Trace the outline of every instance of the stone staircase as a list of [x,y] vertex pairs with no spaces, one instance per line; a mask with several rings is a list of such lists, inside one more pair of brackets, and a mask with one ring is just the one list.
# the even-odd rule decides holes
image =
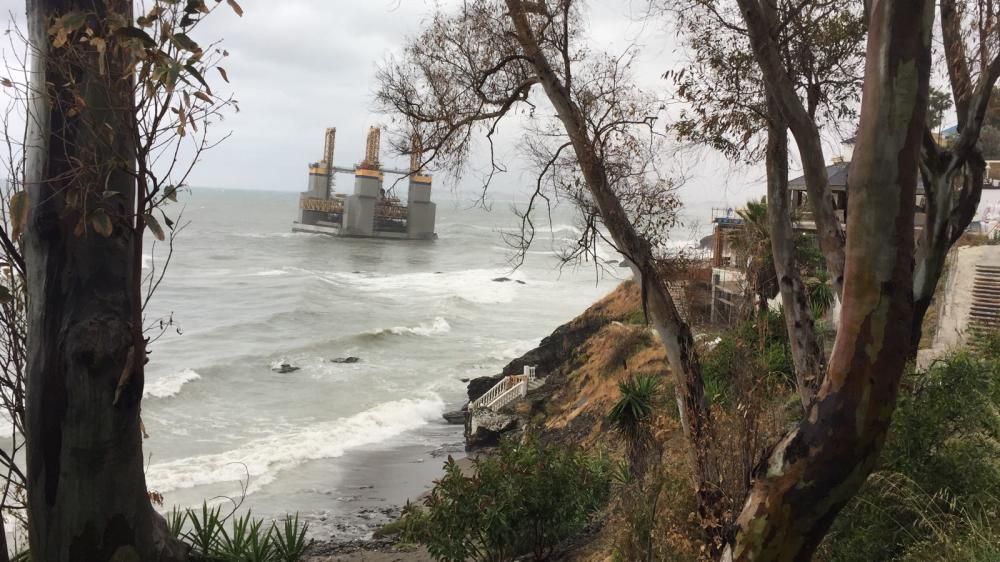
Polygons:
[[975,269],[969,315],[968,332],[971,337],[970,345],[975,348],[977,344],[975,336],[994,331],[1000,330],[1000,265],[976,264]]
[[544,384],[545,379],[540,379],[535,376],[535,366],[525,366],[523,374],[519,375],[511,375],[502,379],[491,389],[468,405],[468,410],[471,412],[484,409],[497,411],[509,404],[524,398],[528,392],[537,388]]

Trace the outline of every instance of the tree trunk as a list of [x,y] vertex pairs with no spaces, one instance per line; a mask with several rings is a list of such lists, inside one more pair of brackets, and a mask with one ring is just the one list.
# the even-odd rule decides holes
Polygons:
[[756,562],[809,560],[840,510],[852,498],[873,469],[885,439],[906,360],[913,309],[913,205],[928,92],[931,35],[934,1],[881,0],[872,4],[858,144],[850,172],[852,193],[849,207],[843,308],[838,335],[825,379],[804,420],[777,445],[753,487],[737,523],[736,543],[725,553],[724,559]]
[[602,222],[607,228],[619,250],[626,256],[641,287],[648,318],[656,330],[665,348],[671,372],[675,378],[675,391],[683,429],[689,442],[693,458],[695,483],[702,519],[710,534],[717,534],[721,529],[719,493],[717,488],[718,472],[709,453],[713,435],[710,414],[693,337],[689,327],[681,318],[658,270],[649,243],[638,234],[616,194],[608,183],[607,172],[588,132],[585,116],[573,100],[569,91],[556,74],[550,62],[540,48],[521,0],[506,0],[519,42],[564,127],[573,147],[588,189],[599,210]]
[[[926,201],[926,220],[916,247],[913,287],[914,297],[914,314],[911,333],[910,356],[915,357],[919,348],[924,320],[943,272],[947,255],[953,245],[962,235],[974,217],[980,201],[986,166],[978,150],[974,150],[963,167],[955,169],[951,158],[943,159],[935,152],[924,156],[924,168]],[[956,189],[955,182],[960,179],[962,183],[961,189]]]
[[[83,44],[54,49],[46,32],[56,17],[75,9],[89,12],[88,23],[101,31],[109,13],[133,20],[130,1],[28,0],[29,38],[33,48],[26,184],[31,206],[27,227],[25,255],[29,295],[27,389],[27,477],[29,533],[33,561],[41,562],[182,560],[184,554],[167,534],[165,522],[152,508],[145,485],[139,415],[143,386],[141,363],[143,342],[134,340],[134,293],[139,290],[134,281],[134,245],[142,243],[131,229],[136,192],[134,140],[129,138],[135,116],[132,109],[133,83],[126,70],[126,54],[109,36],[105,67],[101,71],[97,53]],[[98,207],[111,219],[112,230],[108,236],[100,235],[91,218]],[[120,379],[125,381],[120,397],[115,396]],[[86,230],[77,230],[82,220]]]
[[747,26],[748,37],[769,92],[769,96],[780,110],[796,141],[802,162],[807,191],[813,211],[818,241],[833,279],[835,293],[840,297],[842,293],[845,263],[844,245],[845,235],[834,209],[834,201],[829,185],[824,154],[818,127],[798,97],[793,82],[786,72],[772,31],[775,19],[767,15],[775,9],[768,0],[737,0]]
[[766,157],[768,217],[772,252],[795,371],[797,391],[804,409],[808,408],[825,373],[825,356],[816,336],[814,323],[806,292],[796,261],[794,232],[789,209],[788,190],[788,144],[786,124],[776,103],[769,99],[769,121]]

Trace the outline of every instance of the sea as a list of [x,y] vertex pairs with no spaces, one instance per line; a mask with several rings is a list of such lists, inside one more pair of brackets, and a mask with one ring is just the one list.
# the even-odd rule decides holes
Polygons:
[[[143,268],[155,280],[167,268],[146,309],[151,340],[142,413],[148,487],[164,496],[164,508],[241,503],[263,517],[295,512],[314,522],[348,508],[337,501],[357,496],[358,483],[344,474],[378,451],[405,450],[413,462],[443,463],[441,456],[412,453],[414,445],[429,453],[442,447],[461,452],[462,427],[446,425],[441,413],[462,407],[469,378],[494,374],[630,276],[616,251],[601,243],[597,258],[569,265],[559,257],[581,234],[572,209],[559,207],[536,216],[537,234],[520,267],[514,267],[515,253],[506,241],[521,228],[511,201],[492,201],[488,209],[458,197],[437,196],[437,240],[427,241],[351,239],[290,232],[299,199],[297,193],[195,189],[168,210],[178,229],[172,250],[163,242],[147,247]],[[333,362],[346,357],[359,358],[354,364]],[[298,370],[277,373],[283,363]]]

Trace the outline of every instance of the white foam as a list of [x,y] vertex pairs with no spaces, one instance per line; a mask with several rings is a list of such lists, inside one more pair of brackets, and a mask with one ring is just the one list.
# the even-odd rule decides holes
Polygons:
[[506,347],[497,348],[490,352],[488,356],[492,359],[499,361],[503,361],[517,358],[538,346],[538,341],[534,340],[522,340],[509,343]]
[[151,254],[142,254],[142,260],[141,269],[146,270],[144,269],[149,269],[152,267],[152,263],[153,259]]
[[286,270],[280,269],[274,270],[268,270],[255,273],[254,276],[266,277],[277,276],[281,276],[289,274],[290,272]]
[[422,323],[415,327],[395,327],[373,331],[369,334],[378,336],[387,334],[398,335],[407,335],[430,336],[444,334],[451,331],[451,327],[444,317],[436,317],[432,323]]
[[525,276],[521,270],[512,274],[506,270],[471,269],[459,271],[436,273],[430,272],[389,275],[372,273],[355,273],[333,272],[319,274],[321,279],[338,286],[349,286],[352,290],[365,292],[410,301],[416,296],[441,297],[458,297],[468,301],[480,304],[490,304],[512,302],[520,284],[516,283],[498,283],[491,280],[500,277],[524,280]]
[[384,403],[355,415],[249,441],[237,448],[229,451],[186,458],[152,465],[145,474],[150,488],[162,492],[211,484],[237,482],[251,478],[248,494],[275,480],[278,473],[312,460],[341,457],[348,449],[385,441],[406,431],[418,428],[439,417],[444,407],[443,401],[436,396],[424,399],[404,399]]
[[191,369],[187,369],[170,375],[163,376],[151,381],[147,380],[145,385],[144,394],[144,398],[166,398],[174,396],[179,393],[182,387],[187,383],[202,378],[197,372]]

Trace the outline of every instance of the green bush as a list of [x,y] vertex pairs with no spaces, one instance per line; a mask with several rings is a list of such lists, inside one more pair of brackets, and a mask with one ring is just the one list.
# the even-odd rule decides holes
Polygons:
[[827,559],[837,562],[896,560],[912,561],[935,560],[972,562],[1000,560],[1000,339],[992,335],[980,344],[978,353],[960,352],[906,379],[878,469],[838,519],[824,548]]
[[509,439],[502,443],[497,453],[475,459],[475,476],[465,476],[457,463],[450,457],[445,464],[445,473],[427,499],[423,510],[412,510],[404,516],[400,526],[426,546],[433,557],[443,562],[503,562],[528,553],[536,560],[546,560],[560,543],[584,529],[591,515],[607,502],[610,486],[610,464],[603,455],[589,456],[577,450],[554,446],[545,446],[529,435],[522,444]]
[[794,371],[782,313],[769,311],[767,318],[747,320],[728,329],[719,335],[718,342],[712,347],[702,352],[701,363],[706,395],[712,402],[728,405],[734,397],[734,386],[737,380],[748,375],[754,378],[753,383],[764,383],[794,389]]

